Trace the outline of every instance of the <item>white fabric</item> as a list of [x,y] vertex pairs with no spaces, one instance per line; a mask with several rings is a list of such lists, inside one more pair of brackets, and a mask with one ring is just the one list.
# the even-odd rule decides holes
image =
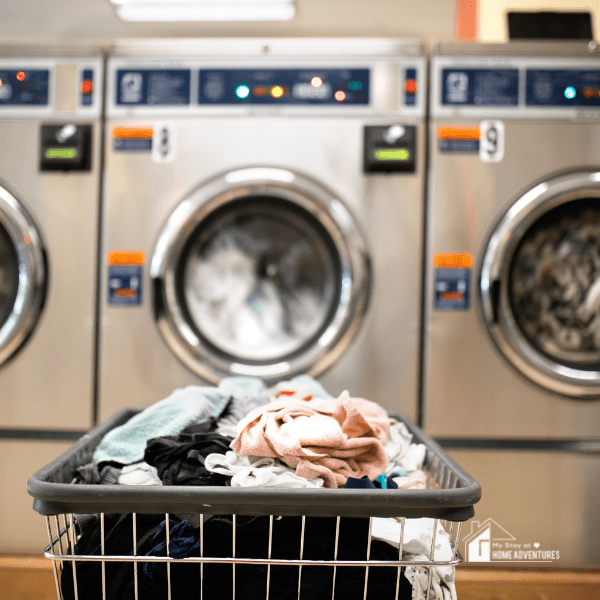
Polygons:
[[[433,530],[435,520],[430,518],[405,519],[403,543],[403,560],[429,561],[431,549]],[[430,600],[456,600],[456,592],[454,580],[454,566],[433,566]],[[372,518],[372,537],[377,540],[384,541],[399,549],[401,522],[393,518]],[[405,575],[413,586],[413,600],[425,600],[427,592],[428,573],[429,567],[414,566],[405,568]],[[453,559],[453,553],[448,534],[438,522],[435,544],[434,561],[448,561]]]
[[162,482],[157,474],[157,469],[145,462],[142,462],[124,466],[121,471],[117,483],[121,485],[133,485],[156,486],[162,485]]
[[426,452],[426,446],[423,444],[412,444],[413,437],[404,423],[392,420],[389,427],[389,437],[384,449],[389,460],[385,473],[388,476],[392,474],[395,468],[400,467],[410,474],[411,472],[422,469],[425,460]]
[[308,479],[295,475],[295,469],[291,468],[274,458],[250,456],[242,456],[233,451],[228,451],[225,455],[214,453],[207,456],[204,465],[208,471],[231,476],[231,486],[248,487],[311,488],[322,488],[324,483],[323,478]]
[[394,477],[392,480],[398,485],[398,489],[426,489],[427,476],[424,471],[420,470],[412,472],[410,476],[406,477]]

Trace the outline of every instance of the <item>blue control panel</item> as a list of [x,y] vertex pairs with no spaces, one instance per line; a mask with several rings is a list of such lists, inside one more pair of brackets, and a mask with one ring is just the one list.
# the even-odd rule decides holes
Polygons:
[[369,101],[370,74],[368,69],[314,69],[204,69],[200,71],[198,101],[202,105],[243,105],[247,104],[268,105],[337,105],[367,105]]
[[116,78],[116,104],[120,106],[185,106],[190,104],[191,74],[190,69],[122,69],[117,71]]
[[49,99],[49,81],[50,77],[48,69],[4,69],[0,68],[0,106],[44,106],[48,105]]
[[530,106],[541,106],[564,107],[574,106],[579,107],[600,107],[600,70],[585,70],[579,69],[575,70],[541,69],[531,69],[526,71],[526,104]]
[[474,106],[517,106],[519,98],[519,71],[515,69],[443,68],[441,74],[442,94],[441,101],[443,105]]

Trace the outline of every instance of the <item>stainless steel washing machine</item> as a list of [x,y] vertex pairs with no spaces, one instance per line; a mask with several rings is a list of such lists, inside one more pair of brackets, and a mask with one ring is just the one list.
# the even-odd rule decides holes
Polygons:
[[459,450],[461,463],[480,481],[485,491],[479,524],[491,518],[507,531],[497,539],[501,550],[512,536],[533,550],[559,551],[548,562],[563,565],[599,565],[600,559],[595,532],[599,531],[598,488],[600,421],[600,319],[598,297],[600,252],[600,58],[594,45],[521,43],[504,45],[440,45],[433,54],[431,68],[430,168],[427,218],[423,409],[426,431]]
[[319,377],[332,394],[349,391],[415,417],[417,404],[424,174],[425,57],[419,44],[385,40],[237,40],[118,43],[109,56],[105,183],[103,205],[102,271],[99,382],[100,415],[103,419],[125,405],[150,405],[185,384],[214,383],[224,376],[256,376],[270,383],[304,373]]
[[99,187],[102,61],[99,49],[88,47],[0,47],[0,305],[0,468],[5,486],[10,486],[10,493],[3,493],[0,514],[0,551],[38,550],[44,540],[34,527],[23,526],[31,517],[31,504],[26,491],[27,474],[45,463],[50,448],[75,438],[93,424],[94,402],[94,367],[97,282],[97,243]]

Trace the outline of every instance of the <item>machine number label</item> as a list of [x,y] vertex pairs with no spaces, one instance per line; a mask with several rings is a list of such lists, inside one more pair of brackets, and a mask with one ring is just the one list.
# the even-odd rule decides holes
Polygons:
[[503,160],[504,154],[504,123],[501,121],[482,121],[480,124],[480,135],[479,154],[482,161],[487,162],[499,162]]
[[174,161],[176,156],[176,127],[175,123],[163,122],[158,122],[153,129],[152,152],[152,158],[154,162],[166,163],[170,163]]
[[470,269],[448,268],[439,268],[435,270],[434,295],[434,308],[438,310],[465,310],[469,308],[470,302]]

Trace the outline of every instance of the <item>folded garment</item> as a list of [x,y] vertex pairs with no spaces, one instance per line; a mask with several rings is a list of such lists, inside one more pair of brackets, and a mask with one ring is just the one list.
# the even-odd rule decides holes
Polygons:
[[294,470],[275,458],[267,457],[242,456],[231,450],[224,455],[220,454],[211,454],[205,458],[205,466],[209,471],[222,474],[231,477],[231,487],[268,487],[291,488],[318,488],[323,486],[323,478],[309,479],[295,475]]
[[188,425],[212,417],[220,416],[230,399],[226,392],[212,387],[189,386],[184,389],[177,389],[168,397],[147,408],[122,425],[113,429],[106,434],[94,452],[93,458],[95,463],[114,462],[125,465],[139,462],[143,459],[147,440],[162,436],[175,435]]
[[388,462],[383,446],[387,440],[389,418],[386,411],[376,403],[361,398],[351,398],[346,390],[337,398],[313,398],[309,400],[300,400],[293,398],[282,398],[254,410],[239,423],[237,436],[230,446],[237,454],[278,458],[295,469],[296,475],[310,479],[322,476],[325,481],[325,487],[335,488],[344,486],[348,477],[361,478],[365,476],[372,480],[384,472]]
[[228,451],[232,438],[222,436],[216,432],[196,436],[195,442],[181,442],[176,436],[165,436],[149,440],[146,449],[144,458],[147,463],[157,468],[158,476],[164,485],[196,485],[200,486],[219,485],[228,485],[230,477],[207,470],[205,466],[205,457],[216,452],[222,454]]
[[392,478],[395,483],[399,489],[427,489],[427,476],[425,472],[421,470],[416,471],[412,472],[410,476],[406,476],[394,477]]
[[398,486],[393,479],[384,475],[381,475],[371,482],[366,476],[360,479],[348,478],[344,487],[348,489],[398,489]]
[[145,462],[142,462],[124,466],[118,479],[118,485],[133,485],[154,486],[158,486],[162,485],[161,479],[158,476],[156,468]]

